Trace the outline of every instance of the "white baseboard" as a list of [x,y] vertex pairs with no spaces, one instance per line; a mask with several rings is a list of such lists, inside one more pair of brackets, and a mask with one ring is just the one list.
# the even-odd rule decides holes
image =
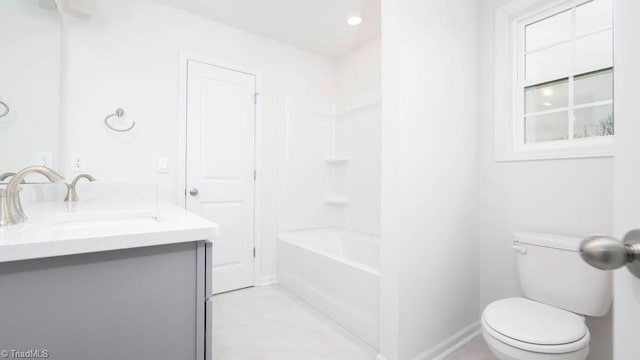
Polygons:
[[443,360],[481,334],[481,326],[479,321],[477,321],[464,328],[456,333],[430,349],[414,357],[412,360]]
[[267,276],[261,276],[257,285],[258,286],[264,286],[276,284],[278,283],[277,280],[277,276],[275,275],[271,275]]
[[[468,343],[481,334],[481,323],[478,321],[469,325],[430,349],[416,356],[411,360],[443,360],[450,355]],[[377,360],[388,360],[379,352],[376,357]]]

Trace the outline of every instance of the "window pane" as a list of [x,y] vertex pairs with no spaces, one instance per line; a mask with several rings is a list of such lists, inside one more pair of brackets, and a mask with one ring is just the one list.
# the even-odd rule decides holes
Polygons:
[[561,112],[543,115],[526,117],[525,122],[525,143],[532,143],[546,141],[551,141],[564,140],[568,139],[568,112],[563,111]]
[[559,80],[532,86],[525,88],[525,113],[531,113],[550,110],[568,106],[568,79]]
[[565,76],[570,72],[571,50],[571,43],[567,43],[527,55],[525,60],[526,62],[526,79],[529,81],[539,79],[547,79],[554,76]]
[[577,7],[576,18],[576,24],[577,36],[581,36],[596,31],[606,28],[612,27],[613,17],[613,5],[611,0],[595,0]]
[[599,71],[593,72],[576,76],[574,85],[575,101],[576,105],[586,104],[600,101],[613,100],[613,72],[611,68]]
[[614,135],[613,105],[605,105],[601,106],[579,109],[575,109],[574,138],[584,138],[588,137]]
[[576,40],[575,52],[576,56],[576,72],[588,71],[600,68],[613,66],[613,35],[612,30],[608,30]]
[[567,41],[571,39],[572,23],[571,11],[569,10],[539,21],[530,25],[526,26],[525,30],[526,42],[526,51],[530,51],[556,43],[560,41]]

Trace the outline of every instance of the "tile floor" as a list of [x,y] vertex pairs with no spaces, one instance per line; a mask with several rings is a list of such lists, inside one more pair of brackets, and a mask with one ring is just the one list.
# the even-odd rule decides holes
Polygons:
[[447,360],[498,360],[498,358],[490,351],[482,337],[482,336],[476,338],[472,341],[467,344],[462,348],[458,350],[445,359]]
[[[214,296],[214,359],[219,360],[374,360],[377,351],[295,296],[278,286],[266,286],[241,290]],[[450,356],[446,360],[495,360],[480,337]]]
[[375,358],[377,351],[369,346],[297,297],[278,286],[266,286],[241,290],[215,296],[213,300],[214,315],[214,360],[370,360]]

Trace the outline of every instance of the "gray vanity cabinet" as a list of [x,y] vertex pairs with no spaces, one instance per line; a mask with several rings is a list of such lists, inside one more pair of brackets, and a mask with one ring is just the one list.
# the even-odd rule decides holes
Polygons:
[[26,352],[55,360],[108,360],[117,359],[190,360],[211,360],[211,244],[203,241],[165,245],[0,263],[0,357],[17,359],[16,352]]

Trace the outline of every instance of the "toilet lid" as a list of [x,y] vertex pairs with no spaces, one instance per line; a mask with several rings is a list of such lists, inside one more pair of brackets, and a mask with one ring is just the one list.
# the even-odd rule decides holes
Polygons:
[[525,343],[541,345],[557,345],[573,343],[582,339],[588,334],[588,330],[582,318],[573,313],[527,299],[523,298],[509,298],[497,301],[487,306],[483,314],[483,321],[495,331],[505,336]]

